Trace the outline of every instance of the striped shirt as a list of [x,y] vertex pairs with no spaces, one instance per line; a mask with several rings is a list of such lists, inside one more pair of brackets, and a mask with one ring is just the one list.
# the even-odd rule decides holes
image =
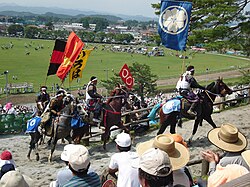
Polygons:
[[81,178],[77,176],[75,176],[68,181],[63,187],[101,187],[101,184],[99,176],[94,172],[90,172],[92,173],[89,173],[85,176]]

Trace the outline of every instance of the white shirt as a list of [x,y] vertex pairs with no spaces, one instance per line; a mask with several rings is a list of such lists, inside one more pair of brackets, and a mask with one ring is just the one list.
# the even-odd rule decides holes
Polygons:
[[192,78],[191,72],[190,71],[186,71],[180,78],[177,83],[176,88],[178,91],[181,87],[181,89],[186,89],[190,90],[191,89],[189,80]]
[[132,167],[138,165],[139,161],[138,155],[134,152],[127,151],[129,152],[124,152],[116,153],[113,155],[112,155],[109,166],[110,169],[118,169],[118,174],[117,187],[138,187],[140,186],[138,174],[138,168],[136,167]]

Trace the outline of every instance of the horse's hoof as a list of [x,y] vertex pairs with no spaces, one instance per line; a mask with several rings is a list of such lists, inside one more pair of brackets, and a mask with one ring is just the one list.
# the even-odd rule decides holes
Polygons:
[[189,139],[187,144],[189,148],[192,144],[192,141],[193,140]]
[[38,153],[36,156],[36,161],[39,161],[40,158]]

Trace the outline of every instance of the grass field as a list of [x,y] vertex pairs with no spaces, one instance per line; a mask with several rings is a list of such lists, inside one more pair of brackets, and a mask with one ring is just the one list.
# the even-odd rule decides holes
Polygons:
[[[42,40],[35,40],[11,38],[0,38],[0,46],[8,45],[11,41],[14,46],[12,49],[0,49],[1,58],[0,63],[0,74],[7,70],[9,71],[8,78],[8,83],[33,83],[36,92],[40,86],[45,84],[46,76],[49,64],[50,56],[54,46],[54,41]],[[130,65],[134,62],[150,65],[152,73],[156,74],[161,79],[166,79],[172,77],[177,77],[181,74],[182,70],[183,59],[181,59],[175,56],[176,52],[164,48],[165,52],[165,56],[161,57],[148,57],[141,54],[133,54],[118,52],[112,52],[108,50],[102,50],[104,46],[97,44],[84,44],[88,48],[94,47],[94,45],[99,47],[92,52],[89,58],[85,69],[84,69],[82,78],[78,83],[75,81],[69,86],[80,86],[87,83],[92,75],[97,76],[100,80],[104,80],[109,77],[113,76],[113,72],[119,72],[124,63]],[[184,63],[194,65],[196,68],[196,74],[205,74],[208,67],[210,71],[223,71],[237,67],[250,67],[250,62],[246,60],[233,58],[229,56],[223,56],[208,54],[200,54],[196,53],[192,59],[185,59]],[[49,87],[56,83],[61,84],[60,79],[54,75],[48,77],[46,85]],[[0,75],[0,87],[5,87],[5,75]],[[63,87],[69,87],[68,79],[66,79]],[[38,46],[43,46],[43,49],[34,50]],[[13,76],[17,76],[17,80],[12,79]],[[27,51],[31,54],[26,55]],[[169,54],[171,53],[175,54],[172,56]],[[186,56],[189,56],[188,51]]]

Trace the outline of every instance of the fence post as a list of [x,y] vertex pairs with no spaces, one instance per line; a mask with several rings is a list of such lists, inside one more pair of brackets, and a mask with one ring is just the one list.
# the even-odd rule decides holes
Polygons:
[[[250,96],[250,87],[248,90],[248,96]],[[247,101],[248,104],[250,104],[250,98],[248,98]]]
[[202,159],[202,165],[201,172],[201,176],[203,176],[207,175],[207,174],[209,170],[209,162],[204,159]]
[[[225,103],[220,104],[220,108],[219,106],[220,111],[224,110],[225,106]],[[225,97],[221,97],[221,102],[225,102]]]

